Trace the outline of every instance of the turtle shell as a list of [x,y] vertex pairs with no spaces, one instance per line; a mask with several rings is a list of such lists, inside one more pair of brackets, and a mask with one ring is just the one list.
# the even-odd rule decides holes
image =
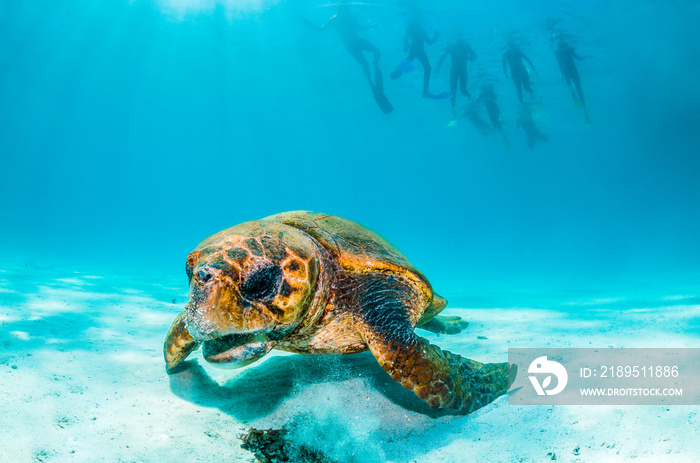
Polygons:
[[265,218],[260,221],[283,223],[305,232],[327,251],[331,257],[343,270],[356,273],[387,273],[402,277],[412,285],[419,296],[413,309],[412,318],[413,323],[419,325],[431,319],[445,307],[446,301],[434,293],[428,279],[412,265],[408,259],[390,242],[375,232],[353,221],[336,216],[308,211],[293,211],[273,215]]

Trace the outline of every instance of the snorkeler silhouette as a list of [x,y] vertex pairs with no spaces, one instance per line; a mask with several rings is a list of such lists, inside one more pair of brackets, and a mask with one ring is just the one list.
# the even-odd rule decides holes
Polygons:
[[[581,85],[580,76],[574,61],[574,58],[580,61],[590,56],[579,56],[571,45],[563,38],[559,37],[557,43],[557,47],[554,53],[558,62],[562,75],[566,82],[571,92],[575,103],[583,106],[584,110],[586,125],[590,125],[591,121],[588,115],[585,101]],[[572,82],[575,87],[575,92],[572,86]]]
[[[484,84],[482,88],[479,98],[470,102],[467,106],[463,116],[469,119],[472,124],[483,136],[487,136],[494,131],[498,130],[502,135],[506,148],[511,149],[511,144],[505,134],[500,117],[500,109],[496,102],[496,96],[492,84]],[[480,111],[482,102],[486,110],[490,123],[481,117]]]
[[508,43],[508,47],[506,51],[503,55],[503,69],[504,73],[508,78],[507,68],[507,64],[510,66],[511,76],[517,91],[519,101],[523,103],[523,88],[531,94],[534,94],[530,84],[528,71],[524,65],[523,60],[527,61],[535,72],[537,72],[532,62],[517,46],[513,39],[509,39]]
[[500,109],[497,103],[497,97],[494,89],[493,84],[490,83],[482,85],[479,99],[484,105],[486,109],[493,128],[501,132],[505,143],[509,149],[511,145],[510,142],[506,136],[500,118]]
[[[348,51],[362,67],[363,71],[373,93],[375,100],[382,111],[387,114],[393,111],[393,107],[383,92],[383,77],[378,64],[381,53],[373,44],[358,35],[358,31],[374,28],[377,25],[361,26],[347,6],[346,0],[342,0],[338,4],[336,14],[332,17],[322,26],[315,25],[305,18],[304,23],[322,33],[329,25],[336,31]],[[374,79],[370,70],[370,66],[363,52],[368,52],[374,55],[373,65]]]
[[539,139],[546,142],[548,141],[548,136],[540,131],[535,125],[530,104],[523,104],[517,120],[518,124],[518,127],[522,127],[526,134],[529,148],[532,149]]
[[464,117],[468,118],[472,124],[482,135],[486,137],[493,131],[493,127],[485,120],[481,116],[479,112],[479,101],[471,101],[467,106],[464,113]]
[[436,31],[434,36],[431,40],[421,24],[423,18],[419,13],[415,13],[409,23],[406,30],[404,40],[404,51],[409,53],[406,59],[402,61],[392,73],[390,78],[395,79],[400,77],[404,71],[406,62],[410,62],[417,57],[424,69],[423,90],[423,96],[427,98],[432,98],[436,97],[429,92],[429,86],[432,69],[423,44],[427,43],[431,45],[439,38],[440,34]]
[[475,60],[476,56],[471,46],[461,37],[457,37],[450,42],[447,46],[437,65],[436,72],[438,72],[449,54],[451,57],[450,82],[451,100],[451,104],[453,115],[453,120],[457,119],[455,110],[457,89],[458,84],[463,95],[467,97],[471,96],[467,88],[468,75],[467,66],[467,62]]

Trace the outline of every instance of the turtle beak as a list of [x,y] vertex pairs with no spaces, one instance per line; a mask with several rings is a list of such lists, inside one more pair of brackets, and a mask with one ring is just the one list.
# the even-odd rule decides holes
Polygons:
[[198,304],[195,302],[187,305],[185,315],[185,324],[190,335],[198,342],[207,341],[215,338],[216,336],[215,331],[213,326],[206,322],[206,314],[209,312],[214,310],[214,308],[203,303]]
[[206,265],[194,268],[193,275],[190,285],[190,291],[189,302],[186,307],[186,316],[185,320],[187,328],[192,337],[198,341],[204,341],[212,339],[217,336],[217,328],[216,323],[218,307],[222,289],[221,278],[222,280],[221,270]]

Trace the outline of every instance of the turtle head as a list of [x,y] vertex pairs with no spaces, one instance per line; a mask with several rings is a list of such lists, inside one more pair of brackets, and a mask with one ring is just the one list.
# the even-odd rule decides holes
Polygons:
[[[186,268],[190,283],[190,295],[185,317],[188,333],[198,341],[204,341],[204,354],[207,360],[215,362],[239,362],[240,357],[262,351],[261,343],[268,349],[302,322],[314,302],[319,278],[321,253],[312,239],[303,232],[284,224],[262,221],[252,221],[230,228],[208,238],[189,254]],[[240,347],[233,360],[221,354],[229,351],[233,347]],[[239,349],[243,344],[251,344],[254,338],[257,349]],[[207,344],[212,348],[207,356]]]

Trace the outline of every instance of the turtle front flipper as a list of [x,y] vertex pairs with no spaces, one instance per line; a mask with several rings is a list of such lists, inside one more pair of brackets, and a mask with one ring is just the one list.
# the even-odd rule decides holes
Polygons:
[[373,283],[366,297],[358,297],[358,330],[379,363],[393,378],[428,403],[431,407],[457,409],[468,413],[486,405],[505,393],[509,386],[509,363],[484,364],[441,349],[415,334],[409,320],[412,300],[404,289],[391,287],[395,284],[388,282],[381,285]]
[[172,373],[179,364],[192,352],[199,348],[201,343],[195,340],[188,331],[185,325],[185,312],[181,312],[175,319],[167,335],[164,345],[164,356],[166,363],[166,369],[168,373]]
[[204,342],[203,353],[204,358],[209,362],[219,367],[232,369],[246,366],[256,361],[265,355],[274,347],[276,343],[269,340],[264,334],[258,333],[245,333],[241,334],[232,334]]

